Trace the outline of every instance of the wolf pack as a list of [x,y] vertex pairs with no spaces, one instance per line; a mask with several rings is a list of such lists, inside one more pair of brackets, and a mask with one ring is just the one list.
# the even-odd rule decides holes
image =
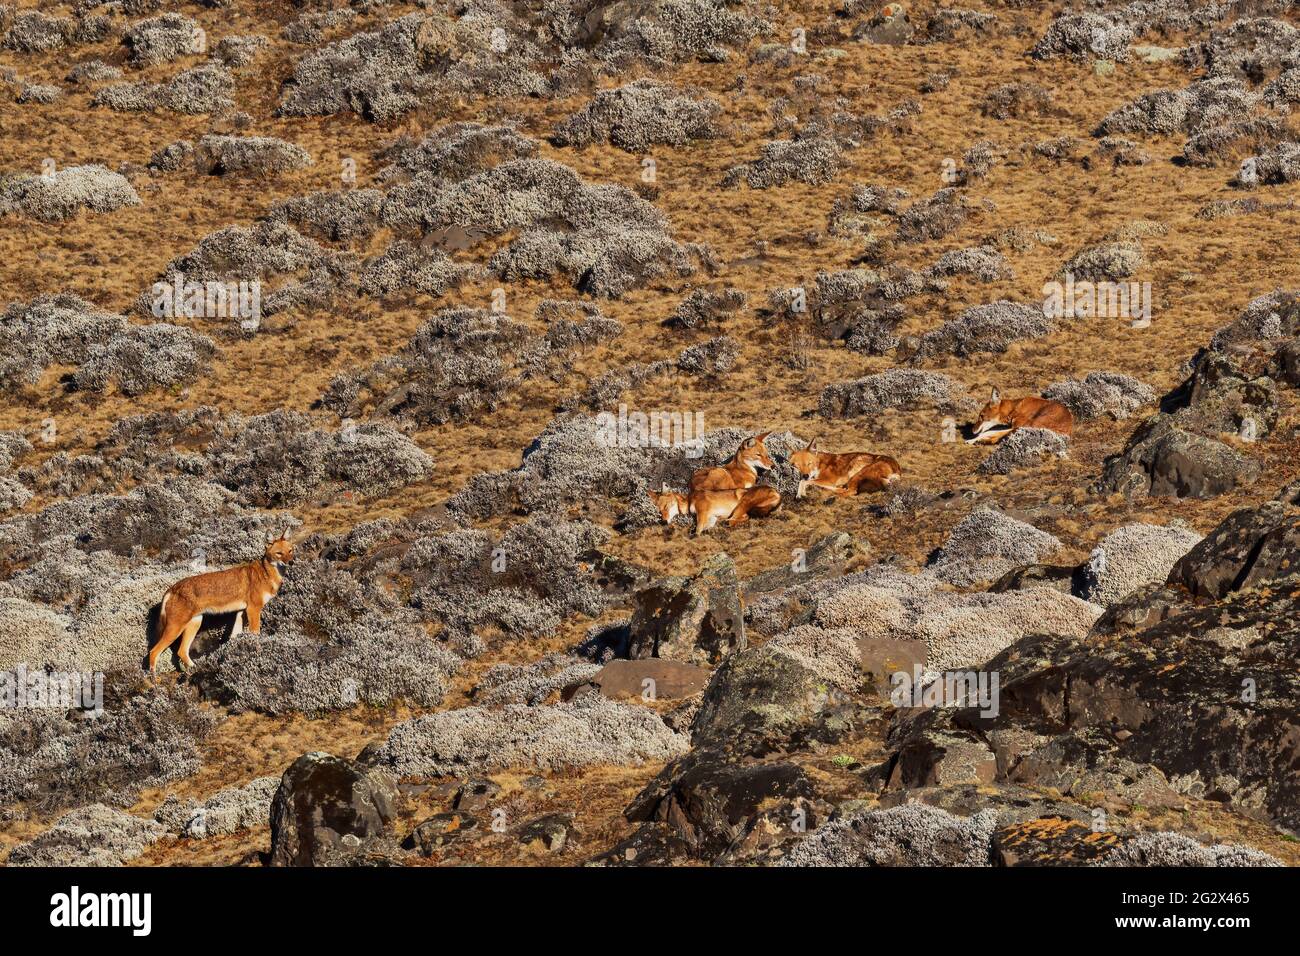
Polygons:
[[[147,670],[155,675],[159,656],[179,640],[178,665],[187,672],[194,667],[188,652],[207,615],[236,614],[232,633],[238,635],[245,620],[251,633],[259,631],[262,607],[277,594],[283,580],[281,571],[294,557],[294,545],[286,531],[267,544],[262,559],[247,564],[188,577],[171,586],[160,602],[156,638],[147,656]],[[697,469],[690,477],[686,491],[672,491],[665,485],[649,494],[663,521],[670,525],[680,514],[693,518],[696,536],[725,521],[730,527],[773,514],[783,506],[781,495],[775,488],[758,484],[760,472],[774,468],[765,443],[771,432],[748,437],[732,457],[721,465]],[[860,451],[835,453],[821,450],[815,439],[806,447],[789,456],[800,475],[796,495],[802,499],[809,488],[820,488],[839,498],[885,490],[902,476],[902,468],[893,457]],[[1069,437],[1074,424],[1070,411],[1058,402],[1037,397],[1003,400],[995,387],[975,422],[968,427],[970,444],[994,444],[1020,428],[1045,428]]]
[[[647,492],[665,524],[670,525],[680,514],[694,518],[694,535],[710,530],[723,520],[731,527],[776,513],[783,505],[781,494],[774,488],[758,484],[759,472],[774,467],[765,444],[770,432],[746,438],[733,457],[719,466],[696,469],[685,492],[668,489],[667,485]],[[800,475],[796,496],[803,499],[809,487],[822,489],[839,498],[883,491],[902,477],[902,470],[896,458],[862,451],[830,452],[821,450],[815,437],[806,448],[792,453],[789,459]],[[1070,437],[1074,419],[1068,408],[1053,400],[1033,396],[1004,400],[996,387],[968,430],[967,444],[997,444],[1019,428],[1042,428]]]

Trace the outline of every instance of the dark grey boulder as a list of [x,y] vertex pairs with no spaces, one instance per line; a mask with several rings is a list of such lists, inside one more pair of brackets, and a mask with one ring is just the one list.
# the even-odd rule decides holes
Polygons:
[[690,578],[671,577],[658,580],[635,594],[633,615],[629,623],[628,656],[632,658],[662,657],[712,667],[730,654],[747,646],[742,607],[734,562],[724,553],[707,560],[698,574]]
[[1133,435],[1124,451],[1106,460],[1096,488],[1103,494],[1119,493],[1131,498],[1144,495],[1201,498],[1214,497],[1254,482],[1260,474],[1260,465],[1221,441],[1186,431],[1176,426],[1170,416],[1157,416],[1147,420]]
[[573,825],[574,815],[570,813],[551,813],[535,819],[523,825],[517,833],[518,841],[527,848],[536,853],[559,853],[566,848]]
[[321,866],[348,862],[348,857],[363,856],[367,842],[385,837],[396,815],[400,797],[395,779],[387,773],[321,752],[312,752],[299,757],[285,773],[272,803],[270,866]]
[[691,848],[671,824],[660,822],[648,822],[642,824],[629,836],[589,861],[587,865],[613,867],[650,866],[667,866],[680,865],[691,861]]
[[695,857],[712,858],[723,853],[752,827],[761,813],[788,826],[797,820],[811,829],[818,820],[797,817],[795,811],[816,797],[816,787],[803,768],[791,762],[779,761],[747,763],[728,762],[723,754],[707,749],[697,749],[670,764],[632,801],[624,815],[632,822],[656,821],[669,824]]
[[988,590],[993,593],[1000,593],[1031,588],[1046,587],[1069,594],[1075,593],[1076,579],[1079,575],[1079,569],[1075,566],[1067,566],[1043,564],[1032,564],[1013,569],[994,582]]
[[856,550],[853,537],[845,532],[832,532],[810,545],[803,553],[801,561],[796,561],[762,572],[744,583],[743,590],[746,601],[763,594],[785,590],[792,587],[809,583],[820,578],[833,577],[841,574]]
[[466,813],[453,811],[433,815],[419,823],[403,845],[410,849],[418,849],[421,854],[426,857],[432,856],[436,851],[453,843],[467,834],[476,830],[478,825],[476,818]]
[[1180,585],[1197,597],[1220,599],[1235,590],[1257,586],[1300,572],[1300,510],[1276,499],[1255,508],[1241,509],[1233,513],[1173,566],[1168,579],[1169,585]]

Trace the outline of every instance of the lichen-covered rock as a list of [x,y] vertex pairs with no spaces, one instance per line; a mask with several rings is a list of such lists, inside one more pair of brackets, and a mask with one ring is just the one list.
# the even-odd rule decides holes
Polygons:
[[744,623],[734,563],[726,554],[708,559],[693,578],[664,578],[635,594],[633,615],[629,623],[628,656],[634,658],[660,657],[704,665],[715,665],[727,655],[746,647]]
[[[1188,796],[1212,800],[1265,815],[1286,828],[1297,825],[1296,778],[1288,770],[1295,758],[1294,736],[1298,721],[1295,668],[1288,666],[1299,633],[1293,574],[1284,586],[1233,591],[1214,603],[1190,604],[1173,592],[1134,597],[1158,612],[1123,626],[1123,640],[1105,640],[1105,634],[1067,637],[1031,632],[984,666],[1001,675],[999,711],[971,723],[945,707],[896,714],[887,739],[891,754],[880,768],[892,789],[930,778],[956,747],[984,748],[983,777],[962,782],[1011,784],[1056,790],[1067,797],[1103,790],[1131,803],[1180,807]],[[1242,660],[1249,657],[1250,682],[1243,684]],[[1070,706],[1060,708],[1067,692]]]
[[[786,825],[796,811],[801,809],[809,826],[816,826],[820,820],[815,807],[808,813],[816,788],[807,770],[790,760],[757,762],[733,760],[717,749],[698,748],[667,765],[634,799],[623,813],[631,822],[644,824],[637,833],[653,832],[659,826],[666,827],[670,853],[680,846],[685,855],[727,863],[726,853],[751,833],[765,835]],[[648,862],[653,863],[656,852],[650,851]]]
[[401,797],[395,780],[387,773],[321,752],[312,752],[299,757],[283,775],[271,806],[271,846],[269,863],[273,866],[322,866],[338,864],[356,852],[361,852],[367,842],[383,837],[396,817]]
[[1106,460],[1096,486],[1105,493],[1120,493],[1130,497],[1145,495],[1202,498],[1214,497],[1255,481],[1260,472],[1259,463],[1221,441],[1183,430],[1172,416],[1158,415],[1147,420],[1135,430],[1123,452]]
[[1279,289],[1252,299],[1238,317],[1231,323],[1218,330],[1211,340],[1209,348],[1213,351],[1223,351],[1235,345],[1251,345],[1261,342],[1271,342],[1291,338],[1300,335],[1300,295],[1293,291]]
[[1177,561],[1169,573],[1167,583],[1187,589],[1195,597],[1219,600],[1241,588],[1264,587],[1293,573],[1293,554],[1297,539],[1297,514],[1286,500],[1272,500],[1256,507],[1236,510]]

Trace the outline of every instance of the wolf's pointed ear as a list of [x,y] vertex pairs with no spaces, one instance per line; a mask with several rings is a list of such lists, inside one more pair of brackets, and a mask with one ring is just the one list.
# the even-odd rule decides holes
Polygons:
[[741,448],[752,448],[756,443],[756,438],[750,437],[743,441]]
[[812,452],[810,451],[815,451],[818,439],[816,436],[808,443],[806,450]]
[[660,494],[666,494],[669,490],[666,482],[662,482],[661,487]]
[[1000,401],[1000,393],[997,387],[993,386],[991,389],[990,400],[992,402],[996,402]]
[[763,443],[772,433],[770,431],[760,434],[754,439],[756,443]]

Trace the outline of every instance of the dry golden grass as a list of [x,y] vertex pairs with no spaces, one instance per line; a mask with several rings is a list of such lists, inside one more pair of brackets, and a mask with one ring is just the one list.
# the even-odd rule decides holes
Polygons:
[[[818,271],[850,267],[861,246],[824,235],[830,206],[856,182],[900,186],[922,199],[942,187],[943,161],[988,138],[1008,154],[968,195],[990,206],[942,241],[896,247],[892,258],[915,269],[1012,226],[1045,230],[1059,241],[1008,256],[1016,278],[982,285],[964,279],[908,316],[905,332],[930,330],[971,305],[1003,297],[1036,303],[1043,284],[1071,254],[1135,220],[1158,221],[1168,232],[1144,240],[1147,264],[1137,278],[1151,281],[1155,299],[1151,328],[1132,330],[1119,320],[1081,320],[1047,338],[1016,344],[1006,353],[929,364],[981,394],[994,382],[1007,394],[1035,393],[1050,382],[1100,369],[1130,373],[1163,392],[1181,380],[1183,362],[1257,295],[1296,283],[1292,249],[1300,210],[1203,222],[1193,216],[1206,201],[1229,196],[1227,170],[1185,168],[1171,162],[1182,140],[1144,141],[1153,163],[1115,169],[1053,163],[1021,151],[1022,145],[1069,134],[1084,140],[1102,116],[1148,89],[1185,86],[1189,76],[1175,64],[1122,63],[1108,76],[1071,62],[1036,63],[1023,55],[1051,19],[1050,11],[986,7],[1020,29],[986,40],[903,48],[844,42],[838,59],[819,51],[789,70],[756,64],[688,64],[672,78],[707,89],[725,104],[728,136],[686,148],[657,148],[658,206],[669,216],[676,238],[711,244],[723,265],[715,279],[745,290],[751,303],[722,329],[743,343],[739,366],[718,385],[683,377],[652,381],[624,396],[629,407],[700,410],[709,428],[792,429],[832,450],[868,450],[898,457],[908,482],[989,496],[1066,541],[1066,558],[1081,558],[1110,528],[1136,520],[1184,519],[1203,532],[1236,507],[1267,498],[1292,474],[1293,431],[1300,424],[1294,395],[1287,395],[1275,435],[1249,449],[1267,465],[1258,486],[1229,500],[1128,502],[1095,498],[1085,490],[1104,457],[1119,448],[1136,421],[1081,423],[1068,460],[1006,478],[980,478],[973,470],[986,451],[942,442],[936,413],[891,411],[876,421],[822,421],[810,415],[822,386],[891,367],[889,357],[868,358],[834,345],[814,342],[805,372],[787,366],[789,343],[754,314],[773,289],[809,284]],[[280,199],[338,186],[342,158],[355,158],[362,187],[381,167],[374,155],[401,133],[418,136],[448,121],[513,119],[538,140],[586,99],[465,104],[444,116],[418,112],[387,129],[353,117],[273,118],[280,83],[302,50],[277,38],[290,7],[242,3],[217,10],[186,8],[215,41],[230,34],[265,33],[272,49],[238,72],[237,107],[255,117],[246,133],[279,136],[307,148],[315,166],[271,179],[162,175],[151,178],[142,168],[153,151],[175,140],[230,128],[206,116],[123,114],[90,107],[90,93],[74,86],[53,106],[0,104],[3,171],[34,170],[49,156],[61,167],[80,163],[135,164],[142,206],[52,225],[0,220],[5,302],[57,291],[71,291],[105,308],[124,312],[171,260],[220,227],[252,223]],[[478,281],[440,300],[344,303],[338,310],[275,317],[251,340],[222,336],[211,372],[176,393],[134,397],[67,393],[56,370],[0,409],[0,428],[34,430],[48,417],[58,424],[58,439],[36,454],[87,450],[125,415],[208,405],[253,415],[282,406],[308,411],[334,375],[397,350],[439,306],[487,305],[494,283]],[[522,449],[555,414],[555,404],[609,367],[672,357],[705,334],[683,335],[660,327],[692,282],[661,282],[600,306],[628,330],[612,347],[591,350],[563,384],[530,383],[483,419],[418,431],[414,439],[438,460],[432,479],[377,500],[332,502],[297,509],[312,530],[339,531],[365,519],[410,514],[443,501],[475,473],[518,465]],[[689,573],[708,555],[727,550],[745,574],[788,561],[790,552],[836,529],[853,533],[869,560],[893,556],[919,563],[970,506],[960,494],[949,505],[915,517],[883,521],[870,515],[870,498],[829,503],[815,495],[769,520],[695,539],[657,527],[613,539],[612,551],[662,572]],[[769,107],[802,71],[826,75],[825,99],[842,95],[861,113],[882,113],[913,96],[925,107],[910,133],[882,136],[846,156],[848,167],[829,185],[723,190],[716,185],[731,166],[753,159],[773,133]],[[206,747],[204,770],[168,791],[196,797],[282,769],[306,749],[352,755],[410,713],[399,708],[315,718],[228,718]],[[622,804],[655,770],[606,768],[548,781],[568,810],[577,803],[587,848],[613,842]],[[540,154],[567,164],[589,180],[636,185],[641,158],[606,146],[562,151],[543,142]],[[1018,79],[1038,83],[1055,93],[1052,115],[1000,121],[981,116],[976,105],[990,89]],[[575,622],[547,641],[504,642],[466,670],[444,707],[463,706],[474,677],[493,662],[524,661],[571,645],[590,622]],[[158,846],[143,863],[231,863],[268,842],[261,832],[238,838]],[[563,282],[509,284],[511,317],[527,322],[542,298],[573,296]],[[0,57],[32,82],[61,82],[70,64],[66,55]],[[835,5],[821,2],[783,8],[777,35],[829,19]],[[163,80],[202,57],[131,72],[127,79]],[[123,51],[110,43],[76,49],[74,58],[121,61]],[[925,75],[942,68],[956,74],[943,92],[919,96]],[[0,851],[43,825],[34,820],[5,825]],[[1255,844],[1297,862],[1296,851],[1264,836]],[[1300,185],[1268,189],[1269,201],[1300,199]],[[455,257],[482,262],[505,238]],[[164,794],[151,791],[134,809],[149,812]],[[1219,828],[1222,815],[1206,809],[1197,821]],[[378,252],[391,238],[381,231],[364,250]],[[217,332],[207,320],[181,320],[203,332]],[[402,3],[386,9],[384,19],[415,9]],[[913,17],[922,20],[934,4],[916,4]],[[766,258],[749,262],[763,241]]]

